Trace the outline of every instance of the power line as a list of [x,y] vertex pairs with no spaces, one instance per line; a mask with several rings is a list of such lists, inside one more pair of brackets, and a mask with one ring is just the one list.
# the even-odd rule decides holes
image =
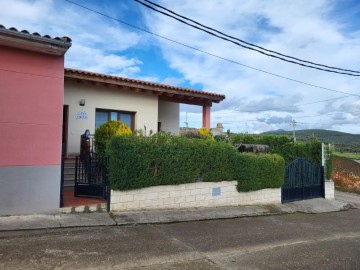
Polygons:
[[360,111],[345,112],[341,112],[337,111],[339,112],[334,112],[319,114],[314,115],[302,116],[296,117],[299,118],[309,118],[321,116],[326,115],[340,114],[345,114],[349,113],[351,114],[360,112]]
[[[340,97],[329,99],[305,103],[300,103],[292,105],[287,106],[277,107],[262,109],[251,111],[241,111],[238,109],[239,107],[232,109],[236,112],[245,113],[253,113],[267,111],[272,111],[287,108],[289,108],[301,106],[315,104],[331,101],[346,98],[351,96],[348,95]],[[227,114],[234,114],[234,112],[214,112],[212,113],[222,114],[220,115]]]
[[[296,116],[297,120],[299,118],[312,118],[320,116],[329,115],[340,114],[344,114],[351,113],[349,114],[356,113],[360,113],[360,110],[355,110],[357,111],[347,112],[333,112],[320,114],[303,116]],[[271,119],[271,115],[270,117],[264,118],[263,119],[259,118],[255,119],[251,119],[236,121],[222,121],[222,123],[236,123],[255,122],[267,122],[265,121]],[[187,123],[201,123],[201,121],[190,121]],[[286,122],[286,119],[284,119],[284,122]]]
[[[164,15],[172,18],[182,23],[199,30],[207,33],[211,35],[232,43],[239,46],[250,50],[255,51],[264,55],[278,59],[287,62],[310,68],[328,72],[345,75],[354,76],[360,76],[360,74],[354,74],[346,72],[342,72],[331,70],[332,69],[340,70],[345,71],[349,71],[355,73],[360,73],[360,71],[345,70],[345,69],[318,64],[308,61],[288,56],[279,53],[273,52],[284,57],[280,57],[242,44],[243,43],[250,44],[255,47],[259,47],[253,44],[245,42],[241,40],[227,35],[219,31],[213,29],[206,26],[205,25],[205,29],[192,24],[189,23],[172,15],[165,12],[159,10],[138,0],[133,0],[148,8]],[[196,22],[186,17],[180,15],[181,17],[193,22],[204,27],[203,25]],[[223,36],[227,36],[240,41],[241,43],[238,42],[225,37]],[[297,59],[297,61],[303,62],[301,63],[291,60],[284,58],[285,57],[293,59]],[[212,31],[222,34],[220,35],[216,34],[207,30],[206,29],[212,29]],[[331,69],[329,69],[322,68],[318,66],[326,66]],[[169,10],[159,5],[154,4],[166,10]],[[310,63],[317,66],[313,66],[303,63]],[[152,2],[145,0],[147,2],[153,3]],[[271,51],[266,49],[264,51]],[[264,49],[265,48],[260,47],[260,48]],[[177,13],[171,12],[175,14]]]
[[121,23],[128,26],[147,33],[163,39],[177,44],[194,50],[211,56],[225,61],[245,67],[254,70],[273,76],[297,83],[324,90],[334,92],[345,94],[347,95],[360,97],[360,95],[350,93],[343,91],[333,89],[305,82],[270,72],[246,65],[236,61],[222,57],[206,51],[199,49],[183,43],[177,41],[160,35],[139,27],[110,16],[101,12],[95,10],[79,4],[74,2],[70,0],[63,0],[65,1],[82,8],[107,18]]
[[[201,26],[202,27],[210,30],[215,32],[232,39],[239,41],[243,43],[260,49],[269,52],[285,57],[299,61],[311,64],[321,66],[328,68],[334,69],[351,72],[356,73],[360,73],[360,71],[356,71],[347,69],[339,68],[321,64],[301,59],[284,54],[271,50],[265,48],[257,45],[240,39],[233,36],[228,35],[220,31],[202,24],[198,22],[187,17],[181,15],[173,11],[153,2],[148,0],[142,0],[162,9],[181,18],[189,21]],[[133,1],[135,1],[140,2],[136,0]],[[142,4],[144,5],[144,3],[140,3]]]

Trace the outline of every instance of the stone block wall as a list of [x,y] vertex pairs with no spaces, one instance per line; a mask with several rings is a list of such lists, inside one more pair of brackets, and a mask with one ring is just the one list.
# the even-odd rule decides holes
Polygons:
[[152,209],[188,208],[195,207],[205,207],[228,206],[245,205],[266,204],[281,203],[281,188],[273,189],[265,189],[257,191],[245,192],[239,193],[236,189],[237,181],[225,181],[221,182],[208,182],[174,185],[159,186],[127,191],[111,191],[111,198],[110,211],[124,211],[129,210]]
[[325,194],[325,199],[334,199],[335,188],[334,187],[334,182],[331,180],[327,180],[324,182]]

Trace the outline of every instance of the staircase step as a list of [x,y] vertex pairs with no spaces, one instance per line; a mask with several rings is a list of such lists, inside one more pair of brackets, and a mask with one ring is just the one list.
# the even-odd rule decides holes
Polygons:
[[94,204],[82,206],[66,207],[60,208],[60,213],[64,213],[62,214],[69,213],[82,213],[101,212],[106,212],[106,203],[97,203],[99,204]]

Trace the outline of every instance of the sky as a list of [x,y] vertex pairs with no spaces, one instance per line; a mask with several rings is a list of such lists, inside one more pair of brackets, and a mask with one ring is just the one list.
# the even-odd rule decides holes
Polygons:
[[[69,36],[72,40],[72,46],[65,56],[65,67],[73,68],[184,87],[227,95],[222,103],[212,105],[211,126],[215,127],[218,122],[223,123],[224,129],[232,132],[257,133],[279,129],[292,130],[290,123],[294,120],[298,123],[296,129],[325,129],[360,134],[360,78],[316,70],[284,62],[240,47],[183,24],[173,19],[150,10],[132,0],[109,0],[105,1],[87,0],[71,0],[77,3],[113,18],[117,21],[62,0],[0,0],[0,25],[52,36]],[[360,70],[360,0],[303,0],[299,1],[287,0],[197,0],[152,0],[154,2],[203,24],[238,38],[275,51],[313,62],[347,69]],[[188,126],[197,128],[201,126],[202,110],[200,106],[180,105],[180,127]],[[178,42],[197,49],[197,51],[178,44]]]

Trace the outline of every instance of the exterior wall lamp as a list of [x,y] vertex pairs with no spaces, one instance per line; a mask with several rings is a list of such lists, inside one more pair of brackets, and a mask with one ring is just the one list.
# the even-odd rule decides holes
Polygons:
[[85,106],[85,99],[80,99],[79,105],[81,106]]

